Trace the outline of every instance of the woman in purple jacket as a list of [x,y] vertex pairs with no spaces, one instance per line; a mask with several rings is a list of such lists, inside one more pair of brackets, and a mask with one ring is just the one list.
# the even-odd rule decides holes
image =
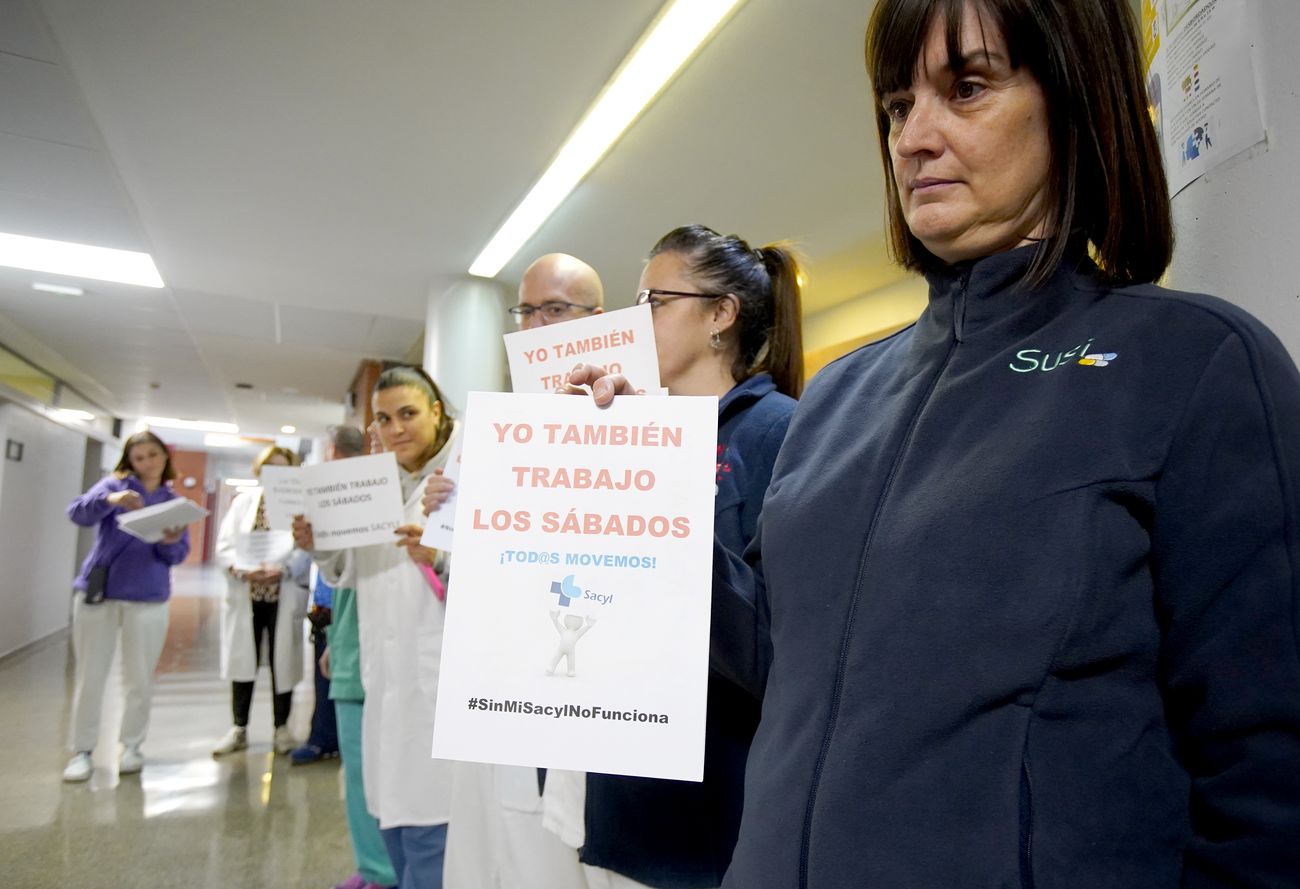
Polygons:
[[[75,581],[72,628],[76,667],[70,745],[73,754],[62,775],[66,782],[86,781],[93,771],[92,752],[98,736],[103,691],[120,632],[122,639],[122,679],[125,703],[120,737],[123,745],[119,773],[138,773],[144,764],[140,748],[146,734],[153,686],[153,672],[167,633],[170,568],[184,560],[189,552],[188,531],[183,527],[168,530],[158,543],[147,543],[122,531],[115,520],[120,513],[158,504],[178,496],[166,485],[176,477],[166,446],[153,432],[143,431],[128,437],[115,470],[68,506],[70,519],[82,526],[97,526],[96,540]],[[103,566],[108,568],[101,601],[97,601],[90,575]]]

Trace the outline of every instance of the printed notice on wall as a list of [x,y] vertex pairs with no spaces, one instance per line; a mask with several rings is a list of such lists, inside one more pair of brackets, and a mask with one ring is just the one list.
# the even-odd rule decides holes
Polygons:
[[717,398],[623,397],[602,411],[587,398],[475,392],[468,396],[456,523],[455,558],[448,599],[433,745],[434,757],[697,781],[702,779],[710,617]]
[[395,542],[394,532],[403,522],[403,507],[396,459],[392,452],[328,462],[305,467],[302,474],[305,515],[312,525],[315,549],[332,550],[383,543],[391,545]]
[[1247,0],[1143,0],[1143,35],[1151,109],[1162,147],[1171,194],[1177,194],[1192,181],[1265,138],[1252,66]]
[[641,393],[660,394],[659,375],[650,306],[636,306],[631,308],[599,314],[575,320],[507,334],[504,337],[514,393],[553,392],[563,386],[570,371],[581,362],[601,366],[613,373],[621,373]]

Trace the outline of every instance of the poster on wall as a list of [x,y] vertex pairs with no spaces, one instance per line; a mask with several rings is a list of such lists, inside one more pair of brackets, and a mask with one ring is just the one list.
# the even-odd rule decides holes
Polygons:
[[1162,148],[1171,195],[1240,152],[1266,139],[1252,65],[1247,0],[1143,0],[1142,41],[1147,64],[1147,79],[1150,107]]
[[702,777],[711,593],[717,398],[624,397],[602,411],[585,398],[470,392],[455,527],[455,566],[449,587],[432,755],[439,758],[699,781]]

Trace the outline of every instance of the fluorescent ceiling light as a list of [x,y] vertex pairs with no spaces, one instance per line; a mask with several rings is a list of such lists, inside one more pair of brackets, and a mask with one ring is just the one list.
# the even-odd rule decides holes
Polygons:
[[87,411],[76,409],[61,408],[59,409],[54,409],[51,413],[54,418],[67,421],[90,421],[95,419],[95,415]]
[[625,131],[743,0],[673,0],[639,42],[559,151],[555,159],[468,269],[471,275],[492,279],[533,235]]
[[208,433],[204,435],[203,444],[206,447],[219,448],[239,448],[247,446],[251,442],[248,442],[236,435],[217,433]]
[[290,435],[295,434],[297,430],[295,426],[291,425],[283,425],[280,430],[282,434]]
[[32,290],[70,296],[81,296],[85,292],[82,288],[69,286],[37,282],[32,284]]
[[150,255],[145,253],[4,233],[0,233],[0,266],[156,288],[162,288],[164,284]]
[[223,433],[233,435],[239,432],[238,426],[234,424],[214,421],[201,421],[162,417],[145,417],[141,420],[148,426],[181,429],[208,432]]

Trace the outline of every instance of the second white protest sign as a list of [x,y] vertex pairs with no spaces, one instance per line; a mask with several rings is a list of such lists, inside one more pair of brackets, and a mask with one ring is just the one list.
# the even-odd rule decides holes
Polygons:
[[392,452],[334,461],[305,467],[303,473],[305,515],[312,525],[315,547],[319,550],[334,550],[380,543],[394,543],[394,530],[403,522],[403,508],[397,462]]
[[626,309],[598,314],[579,319],[506,334],[504,338],[514,393],[553,392],[562,387],[570,371],[579,363],[595,364],[624,375],[638,391],[656,395],[661,389],[650,306],[636,306]]

